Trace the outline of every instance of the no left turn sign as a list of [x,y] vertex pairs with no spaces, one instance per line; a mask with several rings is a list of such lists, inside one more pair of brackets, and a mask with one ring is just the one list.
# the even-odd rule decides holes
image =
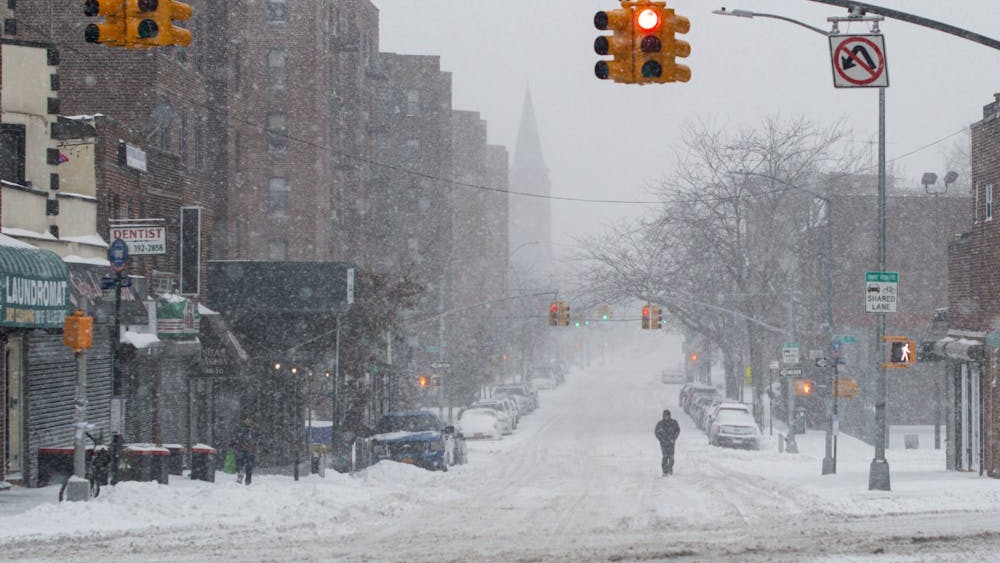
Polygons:
[[885,87],[889,86],[883,35],[867,34],[869,35],[829,35],[829,40],[833,70],[834,86],[840,88],[871,87]]

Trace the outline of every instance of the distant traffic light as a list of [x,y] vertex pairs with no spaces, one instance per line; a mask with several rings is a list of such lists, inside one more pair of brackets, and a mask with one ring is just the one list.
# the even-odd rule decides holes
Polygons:
[[430,386],[430,377],[426,375],[420,375],[418,378],[418,383],[419,387],[424,388],[426,388]]
[[612,315],[612,309],[607,305],[602,305],[599,310],[600,317],[602,321],[606,321],[610,319]]
[[649,329],[651,321],[651,308],[648,304],[642,308],[642,316],[641,329]]
[[85,41],[89,43],[98,43],[106,46],[119,47],[125,45],[126,37],[125,0],[86,0],[84,7],[84,15],[91,17],[96,16],[102,17],[104,22],[95,24],[88,24],[84,31]]
[[662,308],[653,305],[650,309],[650,329],[658,329],[662,328]]
[[882,340],[890,342],[889,351],[889,362],[882,365],[887,368],[908,368],[915,364],[917,354],[915,342],[907,337],[899,336],[885,336]]
[[180,45],[189,45],[192,39],[191,31],[173,25],[173,20],[187,20],[191,18],[193,12],[190,5],[172,0],[127,0],[126,9],[126,47],[133,48]]
[[601,35],[596,38],[594,44],[594,50],[598,55],[614,57],[612,61],[602,60],[598,61],[595,66],[595,75],[601,79],[609,79],[615,82],[628,83],[634,83],[634,66],[632,54],[633,44],[632,38],[634,33],[633,9],[622,2],[622,9],[602,11],[597,12],[594,17],[594,24],[597,29],[603,31],[612,31],[613,35]]
[[697,363],[699,359],[699,355],[696,353],[690,353],[688,357],[689,361],[693,363]]
[[550,303],[549,314],[549,320],[548,324],[551,326],[558,326],[559,302],[555,301]]
[[570,322],[570,308],[568,304],[559,300],[558,305],[558,322],[559,326],[569,326]]
[[806,397],[811,396],[814,390],[815,384],[811,379],[793,379],[793,391],[796,396]]

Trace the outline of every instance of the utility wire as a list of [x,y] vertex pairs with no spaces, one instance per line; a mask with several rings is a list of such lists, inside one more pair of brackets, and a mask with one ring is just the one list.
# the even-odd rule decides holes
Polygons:
[[[349,159],[364,163],[377,168],[382,168],[452,186],[539,199],[585,203],[643,205],[661,205],[671,203],[693,203],[700,200],[687,197],[666,198],[657,200],[623,200],[584,198],[538,194],[505,189],[459,181],[354,154],[290,135],[286,132],[271,130],[255,122],[229,115],[228,120],[255,128],[266,134],[273,135]],[[213,115],[217,111],[207,104],[187,97],[178,90],[159,90],[158,93],[173,97],[193,107],[198,107]],[[929,148],[966,131],[966,127],[935,141],[889,160],[893,162]],[[87,55],[69,43],[65,44],[57,44],[58,48],[73,52],[81,56]],[[45,37],[45,32],[31,25],[24,26]],[[725,197],[710,198],[719,200],[732,199]]]

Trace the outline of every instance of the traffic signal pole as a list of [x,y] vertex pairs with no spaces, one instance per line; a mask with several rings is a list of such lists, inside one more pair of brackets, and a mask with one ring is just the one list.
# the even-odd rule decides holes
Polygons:
[[[875,411],[875,456],[870,466],[869,479],[869,490],[890,490],[890,475],[888,463],[885,457],[886,443],[886,382],[884,365],[879,356],[877,363],[878,372]],[[886,176],[885,139],[885,88],[880,86],[878,101],[879,142],[878,149],[878,240],[877,252],[878,272],[885,271],[886,249]],[[885,312],[877,312],[876,317],[876,341],[881,347],[885,334]]]

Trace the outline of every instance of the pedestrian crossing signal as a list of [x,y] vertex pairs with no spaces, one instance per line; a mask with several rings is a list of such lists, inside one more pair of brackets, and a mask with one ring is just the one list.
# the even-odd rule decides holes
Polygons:
[[886,368],[908,368],[916,363],[916,345],[914,341],[906,337],[900,336],[884,336],[883,340],[889,342],[889,361],[882,366]]

